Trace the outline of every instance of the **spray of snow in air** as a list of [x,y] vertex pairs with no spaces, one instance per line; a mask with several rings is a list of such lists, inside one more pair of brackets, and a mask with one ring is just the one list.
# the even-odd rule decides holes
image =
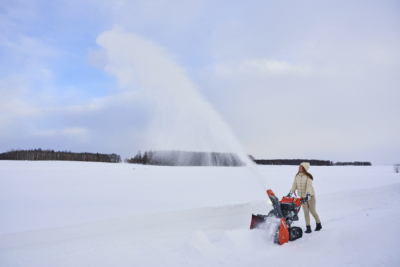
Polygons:
[[120,29],[116,28],[100,35],[97,40],[98,45],[106,50],[108,62],[104,70],[116,76],[123,90],[139,90],[145,95],[151,107],[152,117],[148,127],[146,149],[157,150],[171,150],[209,152],[228,153],[236,154],[244,164],[251,168],[253,173],[267,190],[267,185],[262,177],[258,172],[240,144],[227,125],[209,102],[206,101],[198,91],[195,85],[189,78],[184,69],[177,64],[171,55],[163,48],[153,42],[135,34],[125,32]]

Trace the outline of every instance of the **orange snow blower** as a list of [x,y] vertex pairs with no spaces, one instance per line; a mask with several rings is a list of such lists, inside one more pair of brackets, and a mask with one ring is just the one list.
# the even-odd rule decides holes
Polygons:
[[301,208],[301,204],[304,204],[307,200],[304,198],[297,198],[283,197],[281,201],[278,199],[270,188],[267,193],[272,203],[273,208],[268,215],[252,214],[252,218],[251,222],[250,229],[261,228],[267,222],[269,218],[276,218],[280,219],[280,223],[276,230],[274,238],[274,242],[282,245],[289,241],[293,241],[302,237],[303,233],[302,229],[299,227],[292,226],[293,222],[298,220],[298,214]]

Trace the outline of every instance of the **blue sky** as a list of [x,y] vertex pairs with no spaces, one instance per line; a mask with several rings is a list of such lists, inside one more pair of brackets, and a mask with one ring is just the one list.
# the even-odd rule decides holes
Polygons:
[[[153,112],[155,102],[150,101],[140,83],[129,83],[129,89],[125,88],[121,79],[123,68],[119,68],[107,47],[99,46],[99,36],[119,28],[126,34],[133,34],[140,40],[148,40],[161,57],[165,54],[170,62],[163,65],[181,68],[185,74],[181,78],[192,82],[201,96],[213,106],[249,153],[258,158],[312,158],[345,161],[363,160],[378,164],[391,164],[400,161],[400,104],[400,5],[398,1],[153,1],[90,1],[2,1],[0,5],[0,129],[0,151],[35,148],[110,153],[119,153],[124,157],[133,156],[140,149],[152,148],[147,139],[149,125],[154,125]],[[149,62],[156,64],[164,59],[149,58]],[[137,46],[147,55],[152,55],[147,48]],[[117,66],[119,70],[109,71],[111,66]]]

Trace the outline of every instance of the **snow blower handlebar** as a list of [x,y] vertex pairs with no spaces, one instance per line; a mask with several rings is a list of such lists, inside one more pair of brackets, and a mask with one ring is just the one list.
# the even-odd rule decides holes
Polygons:
[[302,204],[306,203],[307,201],[311,199],[311,196],[307,191],[306,196],[305,198],[302,198]]
[[[307,193],[306,197],[301,198],[297,198],[285,196],[279,202],[279,200],[271,189],[268,189],[267,192],[268,195],[274,208],[275,208],[275,205],[279,205],[279,203],[286,202],[294,202],[296,203],[298,207],[302,204],[305,204],[311,197],[309,193]],[[277,213],[276,215],[278,215]]]

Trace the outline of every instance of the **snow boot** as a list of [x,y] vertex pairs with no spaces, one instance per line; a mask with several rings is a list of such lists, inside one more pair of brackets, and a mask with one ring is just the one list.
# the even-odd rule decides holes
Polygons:
[[318,231],[322,229],[321,223],[317,223],[316,226],[315,232],[316,231]]
[[308,234],[312,232],[311,227],[312,226],[306,226],[307,230],[306,228],[305,234],[306,233]]

